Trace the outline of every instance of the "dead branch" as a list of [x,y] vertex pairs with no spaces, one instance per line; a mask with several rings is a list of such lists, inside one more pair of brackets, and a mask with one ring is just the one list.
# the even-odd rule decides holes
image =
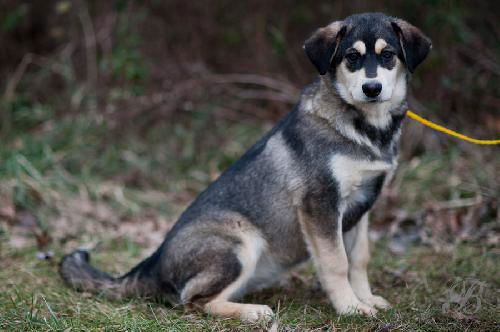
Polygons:
[[79,12],[78,16],[81,23],[85,41],[86,64],[87,74],[87,89],[91,90],[95,85],[97,81],[98,77],[97,59],[96,46],[96,38],[92,20],[90,16],[86,2],[82,1],[79,4]]
[[481,204],[483,201],[481,195],[477,195],[477,196],[473,198],[463,199],[459,199],[442,202],[439,202],[433,203],[433,210],[438,210],[455,209],[474,206]]
[[291,84],[287,82],[260,75],[242,74],[220,74],[218,75],[213,75],[209,77],[209,81],[216,83],[223,84],[252,84],[264,87],[278,91],[282,96],[282,100],[286,95],[286,100],[296,102],[297,99],[301,91]]
[[8,105],[13,97],[16,89],[18,85],[25,73],[29,64],[32,62],[32,55],[28,53],[29,54],[25,54],[20,63],[17,67],[12,77],[9,81],[6,87],[4,94],[4,104],[3,111],[1,115],[2,125],[2,133],[6,134],[10,132],[11,124],[11,111]]
[[276,92],[268,90],[246,89],[234,88],[230,89],[238,98],[245,99],[255,99],[276,101],[288,103],[293,104],[297,102],[298,96],[293,97],[288,94],[280,92]]

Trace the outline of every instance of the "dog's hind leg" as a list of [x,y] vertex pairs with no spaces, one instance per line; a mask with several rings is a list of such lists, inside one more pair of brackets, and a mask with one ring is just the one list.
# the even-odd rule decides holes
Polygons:
[[[186,284],[181,294],[181,298],[184,303],[190,302],[201,308],[204,312],[215,316],[241,319],[242,321],[253,322],[270,319],[273,314],[271,308],[266,305],[236,303],[231,300],[243,295],[248,282],[254,275],[260,256],[265,246],[265,241],[258,233],[251,231],[246,231],[240,236],[241,242],[237,248],[228,248],[230,251],[224,254],[225,259],[213,265],[209,268],[199,273]],[[239,272],[238,276],[228,283],[227,275],[229,271],[234,271],[234,264],[239,265]],[[222,289],[214,295],[209,289]]]
[[349,281],[355,293],[360,300],[365,303],[372,306],[383,309],[390,307],[390,303],[383,298],[372,294],[369,283],[367,273],[367,267],[370,257],[369,251],[368,228],[368,213],[365,214],[356,226],[344,234],[345,245],[349,262]]

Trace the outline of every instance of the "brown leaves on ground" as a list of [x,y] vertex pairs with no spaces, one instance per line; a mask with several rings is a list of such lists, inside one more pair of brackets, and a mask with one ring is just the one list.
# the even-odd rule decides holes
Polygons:
[[404,253],[409,245],[418,242],[429,244],[437,250],[446,250],[463,241],[477,241],[492,246],[498,245],[500,240],[500,214],[498,193],[500,189],[500,183],[494,175],[498,173],[498,158],[494,155],[488,155],[467,146],[466,150],[446,155],[442,153],[429,157],[415,157],[400,166],[396,175],[390,186],[386,188],[372,211],[372,237],[377,238],[384,236],[390,239],[389,249],[394,253]]
[[424,205],[418,212],[412,213],[402,210],[396,205],[390,205],[390,197],[386,202],[384,214],[377,210],[375,214],[378,219],[372,235],[376,238],[384,236],[390,239],[389,248],[392,252],[397,254],[405,252],[407,246],[417,242],[421,242],[432,245],[437,250],[444,250],[450,245],[454,245],[463,241],[480,241],[485,244],[493,246],[500,244],[500,223],[498,205],[495,199],[479,197],[469,199],[462,199],[440,202],[430,202]]
[[[174,219],[168,219],[154,210],[137,207],[136,211],[131,212],[123,209],[123,205],[132,207],[137,204],[132,201],[129,202],[120,184],[104,183],[97,189],[98,200],[92,198],[84,191],[77,195],[65,194],[54,191],[49,192],[43,199],[43,211],[50,211],[42,224],[37,214],[38,210],[31,211],[16,205],[13,200],[13,187],[4,185],[0,189],[0,226],[7,235],[6,245],[14,249],[34,247],[41,251],[46,251],[50,249],[51,245],[56,244],[66,250],[70,250],[80,247],[94,247],[100,240],[129,239],[146,250],[150,250],[160,244],[166,232],[172,225]],[[150,200],[168,199],[165,194],[151,192],[142,194]]]

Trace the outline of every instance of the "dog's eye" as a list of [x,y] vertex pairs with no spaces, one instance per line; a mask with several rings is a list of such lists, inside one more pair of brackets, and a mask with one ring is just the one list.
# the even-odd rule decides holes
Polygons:
[[360,54],[356,52],[352,53],[350,53],[346,55],[347,60],[352,63],[356,62],[360,57]]
[[388,60],[392,58],[394,54],[393,52],[389,51],[383,51],[381,54],[382,58]]

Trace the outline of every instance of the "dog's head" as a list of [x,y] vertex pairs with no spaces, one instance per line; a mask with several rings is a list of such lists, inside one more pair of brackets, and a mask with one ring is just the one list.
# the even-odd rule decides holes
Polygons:
[[431,48],[431,41],[417,28],[402,20],[379,13],[366,13],[351,16],[342,21],[336,21],[327,26],[316,31],[305,43],[304,48],[306,53],[321,75],[329,75],[333,86],[344,101],[361,109],[369,109],[377,105],[383,104],[396,106],[405,99],[408,74],[413,72],[418,65],[425,59]]

